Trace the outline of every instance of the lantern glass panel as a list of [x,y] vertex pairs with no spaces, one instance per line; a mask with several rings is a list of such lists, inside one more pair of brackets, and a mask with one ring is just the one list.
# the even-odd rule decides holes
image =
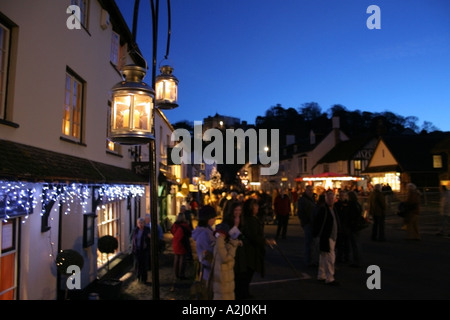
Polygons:
[[151,131],[151,119],[152,101],[152,97],[145,95],[136,95],[134,103],[134,128],[147,131]]
[[163,79],[165,80],[161,80],[156,83],[156,100],[161,101],[165,101],[169,102],[174,103],[177,101],[177,86],[176,82],[171,79]]
[[125,128],[129,128],[130,124],[129,120],[129,114],[131,106],[130,107],[131,101],[131,97],[128,95],[122,95],[120,96],[115,96],[114,99],[113,109],[112,118],[113,116],[112,123],[112,130],[115,130]]

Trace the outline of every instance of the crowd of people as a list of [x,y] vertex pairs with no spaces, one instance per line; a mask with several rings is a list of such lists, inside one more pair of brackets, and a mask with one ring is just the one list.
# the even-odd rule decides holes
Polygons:
[[[307,267],[316,269],[317,280],[333,286],[340,285],[335,278],[335,263],[345,263],[352,267],[359,267],[363,264],[364,256],[361,247],[360,233],[363,229],[369,227],[370,240],[377,242],[386,242],[385,218],[392,203],[392,191],[389,186],[376,184],[368,191],[357,189],[316,189],[311,185],[307,185],[301,190],[277,190],[272,194],[265,192],[253,192],[246,194],[234,192],[221,194],[213,201],[208,201],[200,205],[193,199],[181,208],[176,221],[169,230],[173,235],[174,273],[177,279],[186,279],[186,261],[195,259],[199,266],[201,281],[210,286],[213,300],[239,300],[251,298],[250,284],[256,272],[264,278],[266,247],[276,245],[278,239],[286,239],[290,216],[294,215],[298,217],[304,236],[304,262]],[[399,206],[404,209],[403,220],[406,240],[421,240],[418,222],[421,209],[421,195],[414,183],[408,183]],[[142,249],[148,249],[149,227],[140,219],[133,235],[133,243],[135,247],[137,272],[140,280],[145,281],[144,271],[149,263],[142,260]],[[441,213],[443,217],[440,234],[447,232],[450,216],[450,192],[444,185],[441,190]],[[264,229],[269,216],[277,225],[274,238],[267,237]],[[197,222],[195,228],[192,222],[194,217]],[[192,248],[197,253],[193,257]],[[194,209],[187,211],[187,206]]]
[[[210,286],[213,294],[211,299],[218,300],[239,300],[251,298],[249,287],[255,273],[260,274],[263,278],[265,270],[264,264],[266,245],[273,245],[276,240],[266,237],[264,230],[264,223],[261,217],[265,208],[264,200],[256,193],[250,194],[243,197],[234,192],[217,206],[218,208],[210,203],[202,206],[198,213],[198,223],[192,233],[198,260],[202,270],[201,274],[206,286]],[[217,218],[222,220],[216,225]]]

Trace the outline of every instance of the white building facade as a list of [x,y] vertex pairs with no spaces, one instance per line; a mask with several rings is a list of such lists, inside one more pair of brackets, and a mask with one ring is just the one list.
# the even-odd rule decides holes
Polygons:
[[[120,72],[122,66],[129,63],[142,64],[138,55],[128,54],[131,41],[131,34],[114,1],[81,0],[77,1],[25,0],[0,2],[0,216],[0,275],[0,300],[55,300],[66,287],[66,279],[57,272],[56,259],[60,250],[74,250],[82,256],[84,262],[80,273],[80,287],[84,288],[101,276],[108,262],[128,253],[130,244],[129,238],[137,218],[146,212],[145,190],[149,180],[132,172],[132,156],[128,147],[116,145],[108,141],[111,94],[111,88],[123,79]],[[97,249],[97,238],[110,234],[118,240],[118,247],[113,254],[102,254]]]

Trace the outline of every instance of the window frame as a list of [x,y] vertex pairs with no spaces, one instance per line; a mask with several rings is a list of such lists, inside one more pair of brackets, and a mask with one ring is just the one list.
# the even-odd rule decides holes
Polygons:
[[0,102],[0,124],[9,126],[14,128],[18,128],[19,124],[12,122],[13,114],[12,108],[13,108],[11,97],[14,89],[13,79],[15,75],[17,48],[18,26],[11,20],[0,12],[0,23],[7,32],[8,30],[8,34],[5,38],[7,45],[7,49],[4,51],[8,54],[5,60],[5,69],[6,71],[3,76],[2,84],[4,92],[2,99]]
[[[111,201],[100,204],[99,208],[97,211],[97,234],[98,238],[99,238],[105,235],[110,235],[114,237],[118,240],[119,246],[115,254],[107,254],[105,259],[104,255],[97,249],[97,269],[101,269],[103,267],[107,264],[108,260],[113,260],[121,251],[121,239],[122,235],[121,228],[122,206],[123,199],[116,201]],[[110,217],[106,211],[108,211],[112,209],[112,214]]]
[[[4,295],[9,296],[7,295],[12,294],[12,299],[17,299],[18,289],[17,278],[18,274],[18,260],[19,256],[18,247],[18,231],[20,218],[14,218],[6,220],[0,220],[0,244],[3,237],[4,228],[6,224],[12,224],[12,235],[11,233],[12,241],[12,246],[6,247],[2,244],[0,247],[0,260],[6,259],[7,261],[11,256],[12,260],[11,263],[13,264],[12,275],[13,279],[11,285],[4,288],[0,288],[0,297]],[[2,263],[0,263],[0,273],[4,274],[1,270]]]
[[433,168],[436,169],[442,169],[443,167],[443,159],[442,155],[438,154],[434,154],[432,157],[433,161]]
[[1,37],[0,42],[1,45],[0,50],[0,119],[7,120],[7,99],[8,81],[10,61],[11,49],[11,44],[12,28],[5,23],[0,15],[0,28],[5,31],[5,35]]
[[120,35],[120,34],[112,30],[111,37],[111,38],[110,59],[111,63],[118,68],[119,68],[121,57]]
[[[83,139],[84,120],[85,100],[85,92],[86,82],[77,74],[71,69],[68,66],[66,69],[65,76],[64,97],[63,110],[62,125],[61,129],[62,139],[67,140],[78,143],[82,143]],[[77,132],[78,136],[73,135],[74,123],[73,107],[72,103],[73,93],[72,89],[75,80],[79,85],[79,99],[77,99],[77,104],[79,102],[79,119],[78,128]],[[66,110],[67,108],[71,109],[67,112],[70,112],[69,119],[66,119]],[[66,122],[69,122],[69,134],[66,133]],[[71,79],[70,84],[69,93],[67,86],[68,77]],[[69,104],[67,104],[67,94],[69,94]]]

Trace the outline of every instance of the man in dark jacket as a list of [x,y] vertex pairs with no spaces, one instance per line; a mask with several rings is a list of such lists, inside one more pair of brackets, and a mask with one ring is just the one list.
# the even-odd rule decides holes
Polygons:
[[316,264],[316,262],[312,260],[312,254],[313,238],[312,234],[313,218],[314,209],[316,205],[315,203],[313,187],[311,185],[307,185],[302,195],[298,200],[297,210],[297,214],[304,232],[305,256],[305,262],[308,266],[312,266]]
[[334,277],[335,271],[335,248],[338,231],[338,218],[334,211],[335,193],[331,190],[327,190],[325,198],[326,204],[320,208],[314,221],[313,230],[313,237],[319,237],[319,248],[320,252],[319,261],[318,275],[317,277],[319,281],[323,281],[328,285],[338,285]]
[[148,275],[148,271],[150,262],[150,245],[151,231],[149,227],[145,225],[145,218],[141,217],[137,221],[137,225],[132,234],[132,249],[134,256],[134,264],[137,277],[139,282],[146,283]]
[[369,215],[372,217],[373,221],[371,237],[371,241],[385,241],[385,224],[386,208],[386,204],[384,196],[382,192],[382,188],[380,184],[376,184],[373,190],[369,196]]
[[282,240],[286,238],[288,222],[291,209],[291,202],[289,197],[286,193],[284,189],[280,189],[280,193],[277,196],[274,201],[274,210],[278,224],[276,234],[276,239],[278,239],[281,233]]

